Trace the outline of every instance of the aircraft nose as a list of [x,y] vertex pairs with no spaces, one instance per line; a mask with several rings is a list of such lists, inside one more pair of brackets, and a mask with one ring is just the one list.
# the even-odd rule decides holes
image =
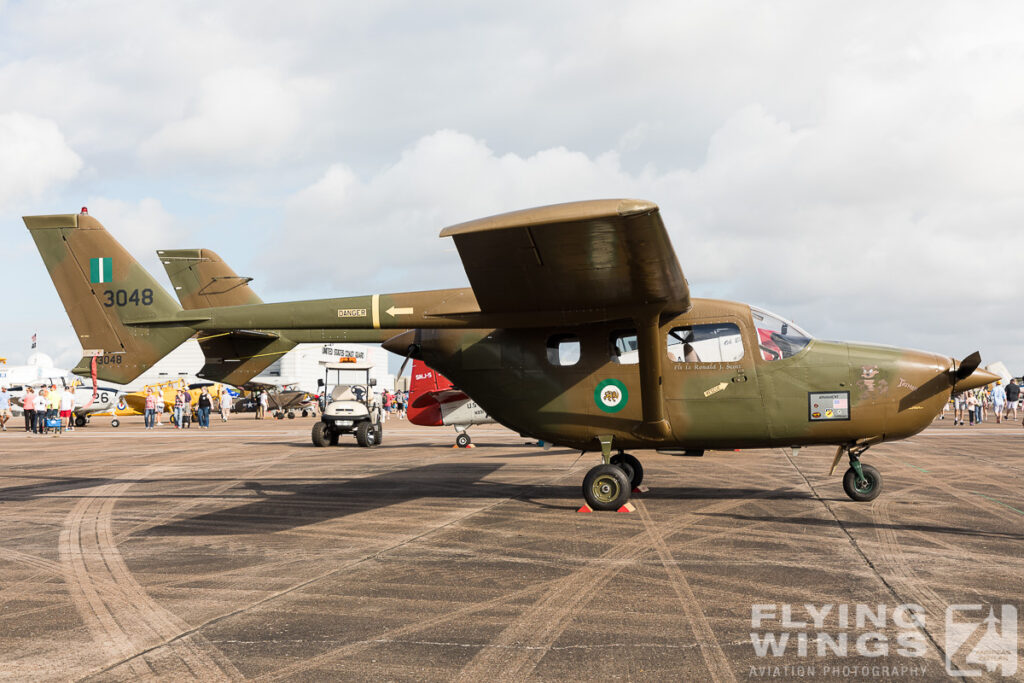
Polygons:
[[989,384],[1001,379],[999,375],[980,368],[978,368],[965,378],[956,380],[954,392],[957,393],[981,387]]

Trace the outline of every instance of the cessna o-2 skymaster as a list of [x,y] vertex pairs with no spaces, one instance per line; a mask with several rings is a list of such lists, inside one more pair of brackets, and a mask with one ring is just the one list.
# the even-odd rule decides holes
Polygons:
[[182,309],[91,215],[82,214],[25,217],[86,354],[74,372],[85,374],[95,363],[100,379],[129,382],[190,336],[219,341],[207,354],[203,377],[236,383],[273,360],[283,345],[307,341],[382,341],[390,352],[422,360],[451,379],[499,422],[521,433],[560,446],[601,453],[603,461],[585,475],[582,495],[593,509],[619,509],[643,478],[642,465],[627,449],[686,450],[764,448],[830,444],[838,446],[832,470],[845,453],[851,462],[842,482],[849,497],[860,502],[875,499],[883,486],[879,471],[859,459],[874,444],[910,437],[928,426],[952,394],[992,382],[997,376],[981,369],[978,352],[960,361],[928,352],[814,339],[794,324],[756,307],[726,301],[692,299],[655,203],[629,199],[576,202],[508,213],[445,228],[440,235],[454,239],[472,288]]

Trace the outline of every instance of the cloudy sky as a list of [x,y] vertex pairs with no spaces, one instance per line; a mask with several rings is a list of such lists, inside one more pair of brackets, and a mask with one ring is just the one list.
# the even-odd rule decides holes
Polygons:
[[637,197],[657,201],[694,295],[754,302],[795,320],[817,336],[915,347],[961,356],[975,350],[1024,373],[1024,325],[1017,320],[1024,286],[1024,6],[1014,2],[667,2],[592,0],[576,2],[173,2],[0,0],[0,203],[7,293],[0,317],[0,354],[23,363],[32,333],[62,365],[73,366],[81,350],[20,216],[88,209],[165,283],[153,249],[207,247],[217,251],[269,301],[466,285],[453,245],[436,237],[445,225],[528,206],[601,197]]

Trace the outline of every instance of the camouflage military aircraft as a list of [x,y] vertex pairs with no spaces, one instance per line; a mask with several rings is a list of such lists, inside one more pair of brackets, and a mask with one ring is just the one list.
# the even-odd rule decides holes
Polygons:
[[928,426],[952,393],[987,384],[996,376],[981,369],[978,352],[960,361],[935,353],[815,339],[794,324],[759,308],[732,302],[692,298],[655,203],[639,200],[598,200],[542,207],[490,217],[446,228],[440,236],[453,238],[472,287],[277,303],[261,303],[182,309],[95,219],[84,213],[25,218],[87,355],[74,371],[87,372],[90,358],[96,355],[101,379],[127,383],[192,335],[225,337],[239,344],[224,348],[224,357],[207,357],[207,367],[226,372],[281,341],[383,341],[387,350],[424,361],[451,379],[499,422],[522,433],[556,445],[600,452],[603,460],[584,477],[583,496],[594,509],[619,509],[643,478],[642,465],[627,449],[722,449],[837,445],[833,469],[844,453],[851,462],[842,483],[853,500],[874,500],[883,486],[879,472],[859,459],[874,444],[910,437]]

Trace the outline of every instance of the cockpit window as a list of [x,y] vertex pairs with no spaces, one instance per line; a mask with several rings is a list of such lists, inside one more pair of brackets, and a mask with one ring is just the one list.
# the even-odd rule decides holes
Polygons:
[[812,336],[793,323],[764,310],[751,307],[751,312],[760,347],[762,358],[768,361],[773,361],[788,358],[800,352],[811,340]]
[[618,364],[629,365],[639,363],[638,339],[635,330],[617,330],[610,335],[611,356],[611,361]]
[[670,360],[679,363],[711,363],[734,362],[743,358],[744,352],[740,330],[736,324],[723,322],[671,328],[667,336],[667,349]]

